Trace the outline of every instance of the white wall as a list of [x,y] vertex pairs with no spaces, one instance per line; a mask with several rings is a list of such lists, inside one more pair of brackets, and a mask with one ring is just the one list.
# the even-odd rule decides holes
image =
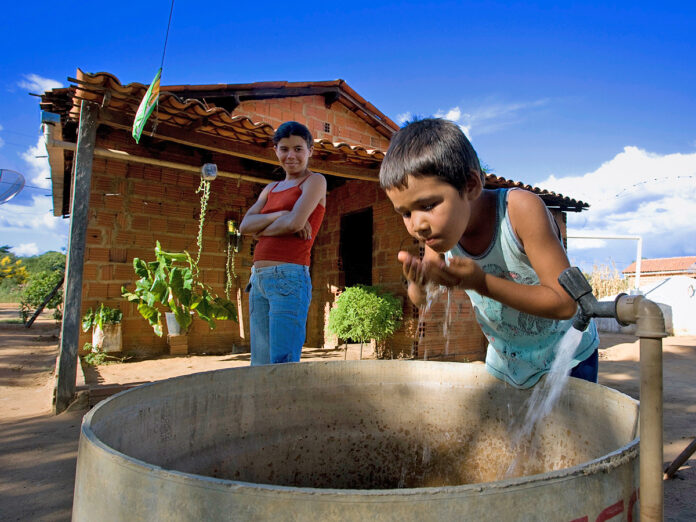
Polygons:
[[[665,318],[667,332],[671,335],[696,335],[696,279],[684,276],[674,276],[663,280],[646,282],[640,289],[645,297],[659,304]],[[635,325],[630,325],[622,328],[614,319],[595,318],[599,331],[618,333],[635,333]],[[613,298],[603,298],[602,301],[613,300]]]

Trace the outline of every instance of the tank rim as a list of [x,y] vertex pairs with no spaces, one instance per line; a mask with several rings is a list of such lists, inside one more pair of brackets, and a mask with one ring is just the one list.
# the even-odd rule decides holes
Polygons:
[[[164,468],[125,454],[107,445],[99,439],[91,428],[92,417],[101,409],[125,394],[136,393],[143,388],[162,385],[175,380],[185,380],[199,375],[243,370],[251,367],[239,367],[194,373],[145,384],[117,393],[97,404],[83,418],[80,435],[88,442],[114,459],[121,460],[120,465],[133,468],[143,473],[156,473],[165,475],[168,480],[174,479],[191,485],[191,482],[202,482],[239,491],[248,490],[264,493],[291,493],[295,495],[301,494],[315,497],[324,495],[328,496],[357,497],[410,497],[416,495],[440,496],[459,495],[470,491],[475,492],[521,487],[529,487],[541,482],[566,480],[579,476],[595,474],[608,471],[638,457],[640,438],[636,437],[625,445],[597,458],[568,468],[497,481],[449,486],[436,486],[416,488],[374,489],[347,489],[288,486],[247,482],[213,477]],[[638,405],[638,401],[627,395],[612,388],[599,384],[573,379],[573,386],[600,386],[609,392],[625,398]],[[392,363],[403,364],[404,362],[431,365],[459,365],[463,363],[426,361],[369,361],[378,364]],[[294,364],[309,365],[346,364],[346,361],[317,361]],[[365,364],[365,360],[358,363]]]

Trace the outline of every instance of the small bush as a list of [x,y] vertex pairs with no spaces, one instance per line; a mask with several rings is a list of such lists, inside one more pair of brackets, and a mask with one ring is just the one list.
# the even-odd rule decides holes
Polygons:
[[93,345],[92,343],[85,343],[83,346],[83,351],[87,351],[87,354],[81,356],[84,363],[93,366],[97,366],[117,362],[124,362],[131,357],[116,357],[107,354],[98,347]]
[[389,293],[383,291],[379,288],[361,285],[346,288],[337,299],[335,305],[330,312],[328,330],[342,339],[350,339],[362,343],[368,342],[373,339],[379,342],[392,335],[400,327],[402,316],[402,304],[396,297]]
[[[63,276],[63,271],[42,271],[30,277],[20,296],[20,303],[21,307],[20,314],[21,318],[26,322],[31,314],[40,306],[49,294],[59,282]],[[54,309],[54,319],[58,320],[62,319],[63,291],[58,290],[45,307],[45,309]]]

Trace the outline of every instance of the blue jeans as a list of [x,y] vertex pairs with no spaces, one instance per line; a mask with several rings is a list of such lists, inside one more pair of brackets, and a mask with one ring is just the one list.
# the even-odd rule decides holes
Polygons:
[[249,296],[250,318],[251,366],[290,362],[299,362],[306,335],[306,321],[311,297],[312,287],[308,266],[287,263],[273,266],[259,268],[253,267],[250,282],[251,287]]
[[597,383],[598,379],[598,351],[596,348],[592,355],[572,369],[570,376],[586,380],[590,382]]

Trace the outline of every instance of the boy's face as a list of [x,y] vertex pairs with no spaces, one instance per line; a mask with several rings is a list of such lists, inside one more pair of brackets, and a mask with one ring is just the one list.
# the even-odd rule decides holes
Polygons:
[[434,251],[441,253],[448,251],[459,241],[467,227],[471,214],[471,190],[465,190],[461,195],[454,187],[434,176],[415,177],[408,175],[408,188],[395,188],[387,189],[386,193],[396,210],[402,217],[405,225],[410,235],[423,242]]

